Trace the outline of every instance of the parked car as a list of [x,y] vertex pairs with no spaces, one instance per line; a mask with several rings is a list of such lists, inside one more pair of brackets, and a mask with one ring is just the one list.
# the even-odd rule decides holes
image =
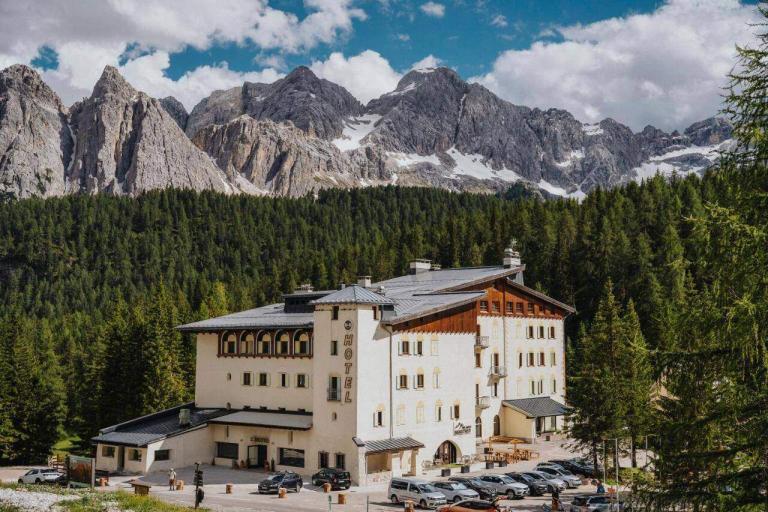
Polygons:
[[593,464],[585,462],[581,459],[575,458],[573,459],[562,459],[550,460],[549,462],[557,464],[573,473],[582,475],[586,477],[594,477],[598,476]]
[[550,491],[548,484],[544,479],[537,479],[524,473],[509,472],[505,474],[517,482],[528,486],[530,496],[540,496]]
[[54,469],[44,468],[46,469],[32,469],[28,471],[18,479],[18,483],[24,483],[29,484],[33,483],[37,484],[46,483],[57,483],[63,475]]
[[491,474],[487,475],[482,475],[479,479],[493,486],[499,494],[506,494],[510,499],[517,498],[521,499],[530,493],[527,485],[519,483],[504,474]]
[[277,493],[280,487],[290,490],[297,492],[301,490],[303,483],[301,476],[291,471],[285,471],[272,474],[258,484],[258,490],[259,494]]
[[455,503],[463,500],[472,499],[479,499],[479,494],[478,492],[467,487],[464,483],[452,481],[435,481],[431,483],[438,491],[445,495],[446,499],[450,502],[454,502]]
[[565,482],[568,488],[576,488],[580,486],[582,482],[580,478],[569,471],[553,465],[539,464],[534,470],[545,473],[555,478],[559,478]]
[[434,509],[447,504],[446,496],[427,482],[423,480],[408,478],[393,478],[390,482],[388,492],[391,501],[395,504],[408,500],[412,501],[420,507],[425,508]]
[[620,512],[625,510],[625,504],[622,502],[616,503],[611,496],[603,494],[592,494],[588,495],[583,495],[575,496],[571,503],[570,512],[595,512],[593,511],[606,512],[613,511]]
[[550,493],[554,490],[563,491],[567,488],[566,482],[558,478],[555,478],[548,474],[537,471],[530,471],[523,474],[525,474],[534,477],[532,478],[540,479],[546,482]]
[[466,500],[440,508],[440,512],[494,512],[498,512],[499,508],[492,502],[486,500],[474,499]]
[[312,475],[312,484],[318,486],[324,485],[325,483],[329,483],[332,489],[349,489],[351,486],[351,482],[350,473],[347,471],[335,468],[325,468]]
[[497,497],[498,493],[494,487],[478,478],[478,477],[451,476],[448,481],[459,482],[478,493],[481,500],[492,501]]

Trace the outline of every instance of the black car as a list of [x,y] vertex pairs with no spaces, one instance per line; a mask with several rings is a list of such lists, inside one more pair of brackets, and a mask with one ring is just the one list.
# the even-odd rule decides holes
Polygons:
[[536,482],[540,482],[546,486],[547,490],[546,492],[551,493],[553,489],[548,480],[539,475],[534,472],[524,472],[520,473]]
[[579,474],[588,477],[594,477],[598,476],[593,465],[590,463],[586,463],[579,459],[560,459],[548,461],[557,464],[575,474]]
[[476,477],[451,476],[449,480],[462,483],[467,487],[477,492],[481,500],[493,501],[498,494],[495,488]]
[[332,489],[349,489],[351,486],[351,482],[350,473],[341,469],[331,468],[323,468],[312,476],[312,484],[318,486],[328,483],[331,484]]
[[521,473],[511,472],[505,474],[517,482],[528,486],[530,495],[533,496],[540,496],[548,492],[549,490],[547,483],[543,480],[538,480],[529,475]]
[[279,472],[269,476],[258,484],[258,490],[259,494],[273,493],[277,493],[280,487],[297,492],[302,488],[303,484],[302,478],[297,474],[291,471],[286,471],[284,472]]

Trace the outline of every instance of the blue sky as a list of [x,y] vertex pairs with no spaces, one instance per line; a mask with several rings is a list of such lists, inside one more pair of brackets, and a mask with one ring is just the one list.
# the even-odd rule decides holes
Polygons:
[[219,0],[37,0],[0,3],[0,69],[17,62],[35,66],[67,105],[89,94],[105,65],[115,66],[135,87],[156,97],[175,96],[189,109],[213,91],[238,86],[244,81],[273,82],[298,65],[308,65],[317,75],[340,84],[364,103],[394,89],[401,76],[413,67],[443,65],[456,69],[465,79],[482,84],[507,101],[532,107],[567,109],[581,121],[592,123],[610,116],[639,131],[648,123],[667,130],[682,129],[694,122],[716,114],[722,106],[721,92],[735,61],[735,46],[757,43],[751,23],[761,21],[753,0]]

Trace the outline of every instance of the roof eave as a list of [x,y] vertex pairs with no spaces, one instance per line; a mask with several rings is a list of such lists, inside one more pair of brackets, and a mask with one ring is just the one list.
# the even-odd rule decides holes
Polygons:
[[521,264],[521,265],[504,270],[492,275],[480,278],[457,285],[435,290],[435,293],[459,290],[472,286],[484,283],[522,272],[525,270],[525,264]]
[[547,302],[565,311],[570,314],[574,314],[578,311],[574,307],[552,298],[543,293],[507,278],[507,283],[517,289]]
[[209,326],[201,327],[190,324],[176,326],[175,329],[181,332],[190,333],[215,333],[228,330],[251,330],[274,329],[312,328],[314,326],[314,322],[309,322],[285,324],[276,325],[278,324],[257,325],[259,326],[241,324],[237,325],[221,326]]
[[[393,318],[386,321],[382,321],[385,325],[394,326],[398,324],[433,314],[453,309],[470,304],[487,295],[484,291],[476,291],[477,295],[454,303],[450,303],[446,305],[437,306],[420,312]],[[432,294],[422,294],[422,296],[427,295],[440,295],[440,293],[436,293]],[[469,294],[473,292],[465,292]]]

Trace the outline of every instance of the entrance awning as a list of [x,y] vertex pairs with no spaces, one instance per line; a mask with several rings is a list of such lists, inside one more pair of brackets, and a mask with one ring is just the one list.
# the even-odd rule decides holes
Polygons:
[[312,413],[289,413],[265,411],[242,410],[216,418],[210,421],[211,424],[218,424],[261,427],[295,430],[309,430],[312,426]]
[[565,405],[560,403],[549,397],[535,397],[531,398],[507,400],[502,402],[504,406],[509,407],[524,415],[528,418],[535,418],[555,416],[561,416],[567,414],[569,410]]
[[357,446],[365,448],[365,453],[367,454],[391,452],[396,452],[413,449],[423,448],[425,446],[420,442],[410,437],[394,438],[372,441],[363,441],[356,437],[353,440]]

